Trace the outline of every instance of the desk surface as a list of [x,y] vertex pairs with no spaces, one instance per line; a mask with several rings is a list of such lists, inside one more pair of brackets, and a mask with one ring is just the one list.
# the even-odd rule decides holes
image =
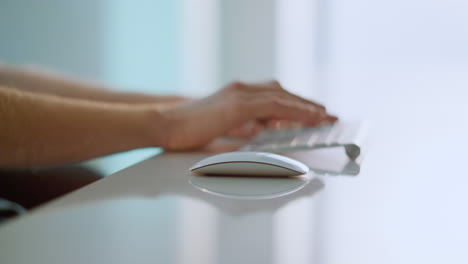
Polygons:
[[[294,179],[213,178],[192,176],[187,169],[207,154],[197,153],[164,154],[149,159],[66,196],[0,228],[0,258],[2,263],[340,263],[354,264],[375,263],[468,263],[468,214],[466,208],[468,202],[467,147],[467,98],[468,77],[466,69],[423,69],[419,68],[379,71],[338,71],[324,84],[330,93],[322,95],[328,105],[345,119],[367,117],[371,123],[370,144],[360,167],[348,163],[342,150],[323,150],[291,154],[317,170],[303,177]],[[361,170],[358,175],[322,174],[328,170]]]

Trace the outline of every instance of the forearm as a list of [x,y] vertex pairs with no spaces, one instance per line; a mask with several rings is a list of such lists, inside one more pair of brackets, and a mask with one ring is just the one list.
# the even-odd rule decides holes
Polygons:
[[14,68],[0,65],[0,85],[7,86],[18,89],[37,93],[48,94],[77,99],[82,99],[105,102],[134,104],[135,103],[179,103],[185,99],[179,96],[160,96],[137,93],[129,93],[112,91],[106,87],[98,84],[64,77],[53,73],[29,69]]
[[161,129],[164,125],[156,110],[141,106],[133,106],[121,104],[111,104],[69,99],[18,91],[10,88],[0,87],[0,167],[19,166],[34,166],[58,164],[78,161],[137,148],[162,145],[158,140],[163,140],[163,135],[152,122],[159,122]]

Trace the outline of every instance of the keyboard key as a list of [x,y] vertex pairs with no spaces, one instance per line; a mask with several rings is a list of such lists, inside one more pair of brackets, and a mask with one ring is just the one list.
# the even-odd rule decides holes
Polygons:
[[308,128],[284,130],[267,130],[260,134],[240,149],[244,151],[285,152],[303,150],[307,150],[319,148],[343,146],[346,150],[346,154],[352,159],[358,158],[360,151],[359,144],[363,141],[362,125],[359,123],[338,123],[314,128]]

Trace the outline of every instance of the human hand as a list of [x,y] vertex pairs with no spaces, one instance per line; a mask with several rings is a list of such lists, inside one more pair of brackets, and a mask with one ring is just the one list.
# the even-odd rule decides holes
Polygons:
[[[231,135],[246,137],[254,135],[266,124],[280,120],[293,121],[308,126],[316,126],[324,123],[337,121],[336,117],[327,113],[325,107],[319,104],[294,95],[283,89],[277,81],[259,84],[248,84],[237,82],[228,85],[219,91],[203,99],[193,101],[187,104],[172,108],[160,109],[164,122],[164,139],[162,143],[162,147],[169,150],[185,150],[201,148],[220,136]],[[153,124],[157,126],[162,124]]]

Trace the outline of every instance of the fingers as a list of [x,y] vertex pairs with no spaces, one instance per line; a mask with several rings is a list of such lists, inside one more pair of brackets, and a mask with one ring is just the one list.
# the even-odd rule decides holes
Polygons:
[[[327,113],[325,107],[321,105],[292,94],[291,94],[286,91],[273,91],[261,90],[263,91],[258,91],[253,94],[251,92],[250,97],[255,96],[258,98],[270,98],[270,100],[280,99],[294,103],[304,105],[304,107],[308,107],[315,108],[317,111],[322,113],[324,118],[328,121],[333,122],[339,119],[335,116],[331,115]],[[243,97],[246,98],[246,96]]]
[[247,103],[244,108],[245,115],[252,117],[252,113],[255,118],[260,120],[279,119],[298,121],[306,125],[315,126],[319,125],[325,122],[333,121],[334,117],[330,116],[320,108],[312,105],[307,105],[299,102],[278,98],[261,98],[263,99],[253,100]]
[[251,121],[241,125],[241,126],[231,130],[228,134],[228,136],[239,138],[245,138],[245,139],[253,137],[264,129],[263,125],[256,121]]
[[306,104],[310,104],[320,108],[326,110],[325,106],[316,102],[306,99],[291,93],[285,89],[278,81],[273,80],[268,82],[253,84],[247,84],[239,82],[235,82],[231,84],[231,88],[236,89],[240,91],[253,92],[272,92],[277,94],[281,97],[287,96],[293,99],[301,102]]
[[[233,83],[225,88],[222,93],[232,99],[231,101],[236,105],[234,112],[237,112],[238,125],[250,121],[269,121],[273,120],[296,121],[308,126],[316,126],[336,121],[338,117],[328,114],[324,106],[315,102],[302,98],[286,91],[277,81],[258,84],[246,84],[238,82]],[[230,135],[244,137],[248,137],[252,135],[252,131],[243,127],[231,131]],[[298,124],[290,123],[289,125],[295,126]],[[264,125],[269,122],[263,122]]]

